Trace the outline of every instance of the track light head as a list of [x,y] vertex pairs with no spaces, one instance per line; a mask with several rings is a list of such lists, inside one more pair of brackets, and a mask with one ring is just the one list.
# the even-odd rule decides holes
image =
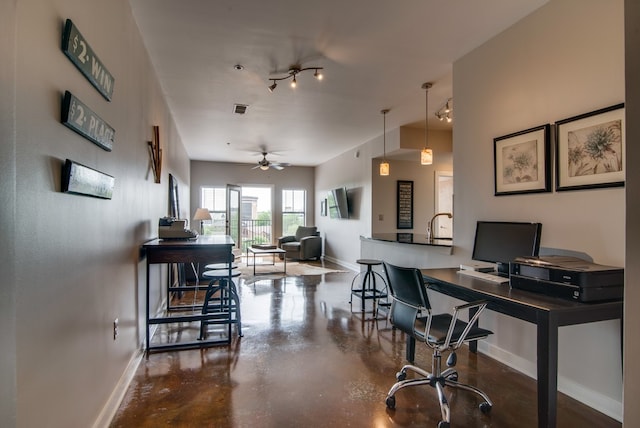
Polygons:
[[314,77],[318,80],[323,80],[323,76],[322,72],[318,71],[321,70],[316,68],[314,73]]
[[273,81],[273,84],[268,87],[269,91],[272,92],[274,91],[277,86],[277,85],[276,81]]

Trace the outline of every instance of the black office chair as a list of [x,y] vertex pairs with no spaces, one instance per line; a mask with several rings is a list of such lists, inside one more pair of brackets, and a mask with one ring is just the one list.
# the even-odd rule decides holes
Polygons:
[[[384,262],[383,266],[388,279],[387,283],[392,296],[392,301],[389,318],[392,325],[412,337],[417,341],[425,343],[432,351],[432,373],[410,364],[403,366],[396,376],[397,381],[388,392],[385,402],[388,408],[395,409],[395,395],[398,390],[409,386],[426,385],[436,388],[440,404],[442,419],[437,428],[448,428],[450,424],[450,413],[448,401],[444,393],[444,387],[448,386],[474,392],[485,400],[478,406],[485,415],[491,410],[493,404],[486,394],[474,386],[459,383],[457,371],[453,368],[456,362],[456,351],[464,342],[485,338],[493,332],[474,326],[480,314],[486,306],[486,302],[473,302],[456,307],[453,315],[448,313],[433,315],[420,269],[400,267]],[[468,323],[458,319],[459,312],[466,309],[477,309]],[[451,352],[447,362],[448,368],[442,371],[441,361],[444,350]],[[413,371],[422,377],[406,379],[408,370]]]

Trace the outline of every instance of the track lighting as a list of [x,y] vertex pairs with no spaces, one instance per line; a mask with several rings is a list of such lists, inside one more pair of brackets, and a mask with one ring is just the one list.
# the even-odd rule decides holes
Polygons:
[[452,98],[449,98],[446,102],[444,106],[435,113],[435,116],[441,121],[447,120],[447,123],[451,123],[453,114]]
[[270,92],[273,92],[277,86],[277,81],[285,80],[292,78],[291,85],[290,83],[291,88],[297,88],[297,80],[296,76],[300,73],[307,70],[314,70],[314,77],[318,80],[323,80],[323,75],[321,71],[324,67],[310,67],[302,68],[298,65],[294,65],[290,67],[287,75],[281,77],[269,78],[270,81],[273,82],[268,88]]

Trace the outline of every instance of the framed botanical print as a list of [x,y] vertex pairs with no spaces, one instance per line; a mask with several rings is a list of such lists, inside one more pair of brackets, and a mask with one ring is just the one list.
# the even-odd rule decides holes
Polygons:
[[623,186],[625,181],[625,115],[624,104],[616,105],[556,122],[556,187],[557,191]]
[[496,196],[517,194],[547,192],[551,191],[550,166],[550,125],[546,124],[500,137],[494,139],[494,179]]

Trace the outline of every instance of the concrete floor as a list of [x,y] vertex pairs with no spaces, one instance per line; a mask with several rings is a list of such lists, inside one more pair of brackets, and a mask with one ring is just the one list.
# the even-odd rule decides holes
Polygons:
[[[395,412],[385,407],[386,392],[395,381],[395,374],[404,363],[405,337],[391,328],[386,320],[363,321],[361,313],[351,313],[349,289],[353,272],[261,280],[250,284],[239,281],[244,338],[234,337],[231,344],[204,349],[153,353],[142,361],[111,426],[116,427],[256,427],[275,428],[298,427],[435,427],[441,418],[435,389],[427,386],[405,389],[397,393]],[[491,397],[495,405],[489,415],[482,414],[478,408],[480,401],[475,395],[462,391],[447,391],[451,409],[451,427],[537,427],[535,381],[482,354],[471,354],[466,346],[459,350],[457,367],[460,381],[478,386]],[[620,423],[564,395],[559,393],[558,427],[621,427]],[[415,364],[430,370],[431,355],[426,347],[418,345]],[[163,337],[198,335],[199,326],[194,325],[156,335]],[[359,301],[354,301],[354,309],[359,309]]]

